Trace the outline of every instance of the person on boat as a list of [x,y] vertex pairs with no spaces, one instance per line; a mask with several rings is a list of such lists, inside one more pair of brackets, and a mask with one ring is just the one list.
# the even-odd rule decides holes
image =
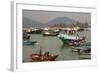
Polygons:
[[48,56],[49,56],[49,52],[47,52],[43,55]]

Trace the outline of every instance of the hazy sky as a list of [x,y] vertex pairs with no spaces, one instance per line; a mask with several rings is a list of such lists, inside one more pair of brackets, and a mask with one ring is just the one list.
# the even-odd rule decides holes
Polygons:
[[38,21],[43,23],[47,23],[49,21],[53,20],[54,18],[61,17],[66,17],[76,20],[74,21],[84,22],[91,23],[91,14],[89,13],[81,13],[83,12],[80,13],[76,12],[78,13],[74,12],[60,12],[46,11],[42,11],[28,10],[23,10],[23,16],[32,20]]

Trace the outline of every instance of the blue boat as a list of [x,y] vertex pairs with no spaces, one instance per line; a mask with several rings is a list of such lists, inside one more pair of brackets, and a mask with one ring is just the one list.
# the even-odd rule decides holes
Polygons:
[[83,45],[85,48],[90,49],[91,47],[91,43],[89,42],[85,43]]
[[79,47],[76,47],[76,49],[80,51],[80,53],[86,52],[84,53],[90,53],[91,51],[91,44],[92,43],[88,42],[86,43],[85,43]]
[[36,41],[24,40],[23,43],[23,45],[33,45],[38,42]]

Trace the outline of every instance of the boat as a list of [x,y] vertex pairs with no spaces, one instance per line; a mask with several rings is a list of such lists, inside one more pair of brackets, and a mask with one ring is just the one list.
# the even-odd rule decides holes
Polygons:
[[32,29],[28,32],[26,33],[31,34],[41,34],[42,31],[43,30],[38,28],[38,29],[33,28],[35,29]]
[[84,31],[86,29],[83,28],[81,28],[76,31]]
[[59,55],[50,55],[49,52],[44,52],[46,53],[42,54],[41,49],[39,54],[37,53],[31,54],[30,56],[33,62],[34,61],[55,61],[58,56]]
[[23,32],[23,40],[29,40],[30,39],[30,35],[28,34],[24,31]]
[[35,45],[33,44],[37,43],[37,41],[33,41],[27,40],[23,40],[23,45]]
[[68,39],[66,44],[70,46],[77,46],[75,47],[80,46],[81,46],[85,43],[86,43],[84,35],[82,38],[75,40]]
[[85,48],[80,52],[90,53],[91,51],[91,44],[92,43],[88,42],[86,44],[85,42],[82,46]]
[[57,31],[49,30],[45,30],[42,32],[43,36],[56,36],[60,33]]
[[64,45],[65,44],[66,44],[70,42],[71,43],[70,41],[74,42],[75,41],[79,40],[79,38],[78,34],[69,34],[64,31],[61,31],[58,36],[62,41]]
[[76,47],[72,50],[76,50],[79,54],[85,54],[83,53],[87,54],[91,53],[91,43],[89,42],[87,42],[82,45],[78,47]]

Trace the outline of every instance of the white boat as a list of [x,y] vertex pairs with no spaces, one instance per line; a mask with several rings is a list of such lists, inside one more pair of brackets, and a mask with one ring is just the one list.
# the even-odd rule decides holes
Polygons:
[[73,40],[74,41],[79,39],[79,38],[78,34],[74,33],[76,34],[68,34],[64,31],[63,31],[61,32],[60,32],[58,36],[62,41],[64,43],[66,43],[68,39],[69,40]]
[[60,33],[59,32],[51,30],[46,30],[42,32],[43,36],[56,36]]

